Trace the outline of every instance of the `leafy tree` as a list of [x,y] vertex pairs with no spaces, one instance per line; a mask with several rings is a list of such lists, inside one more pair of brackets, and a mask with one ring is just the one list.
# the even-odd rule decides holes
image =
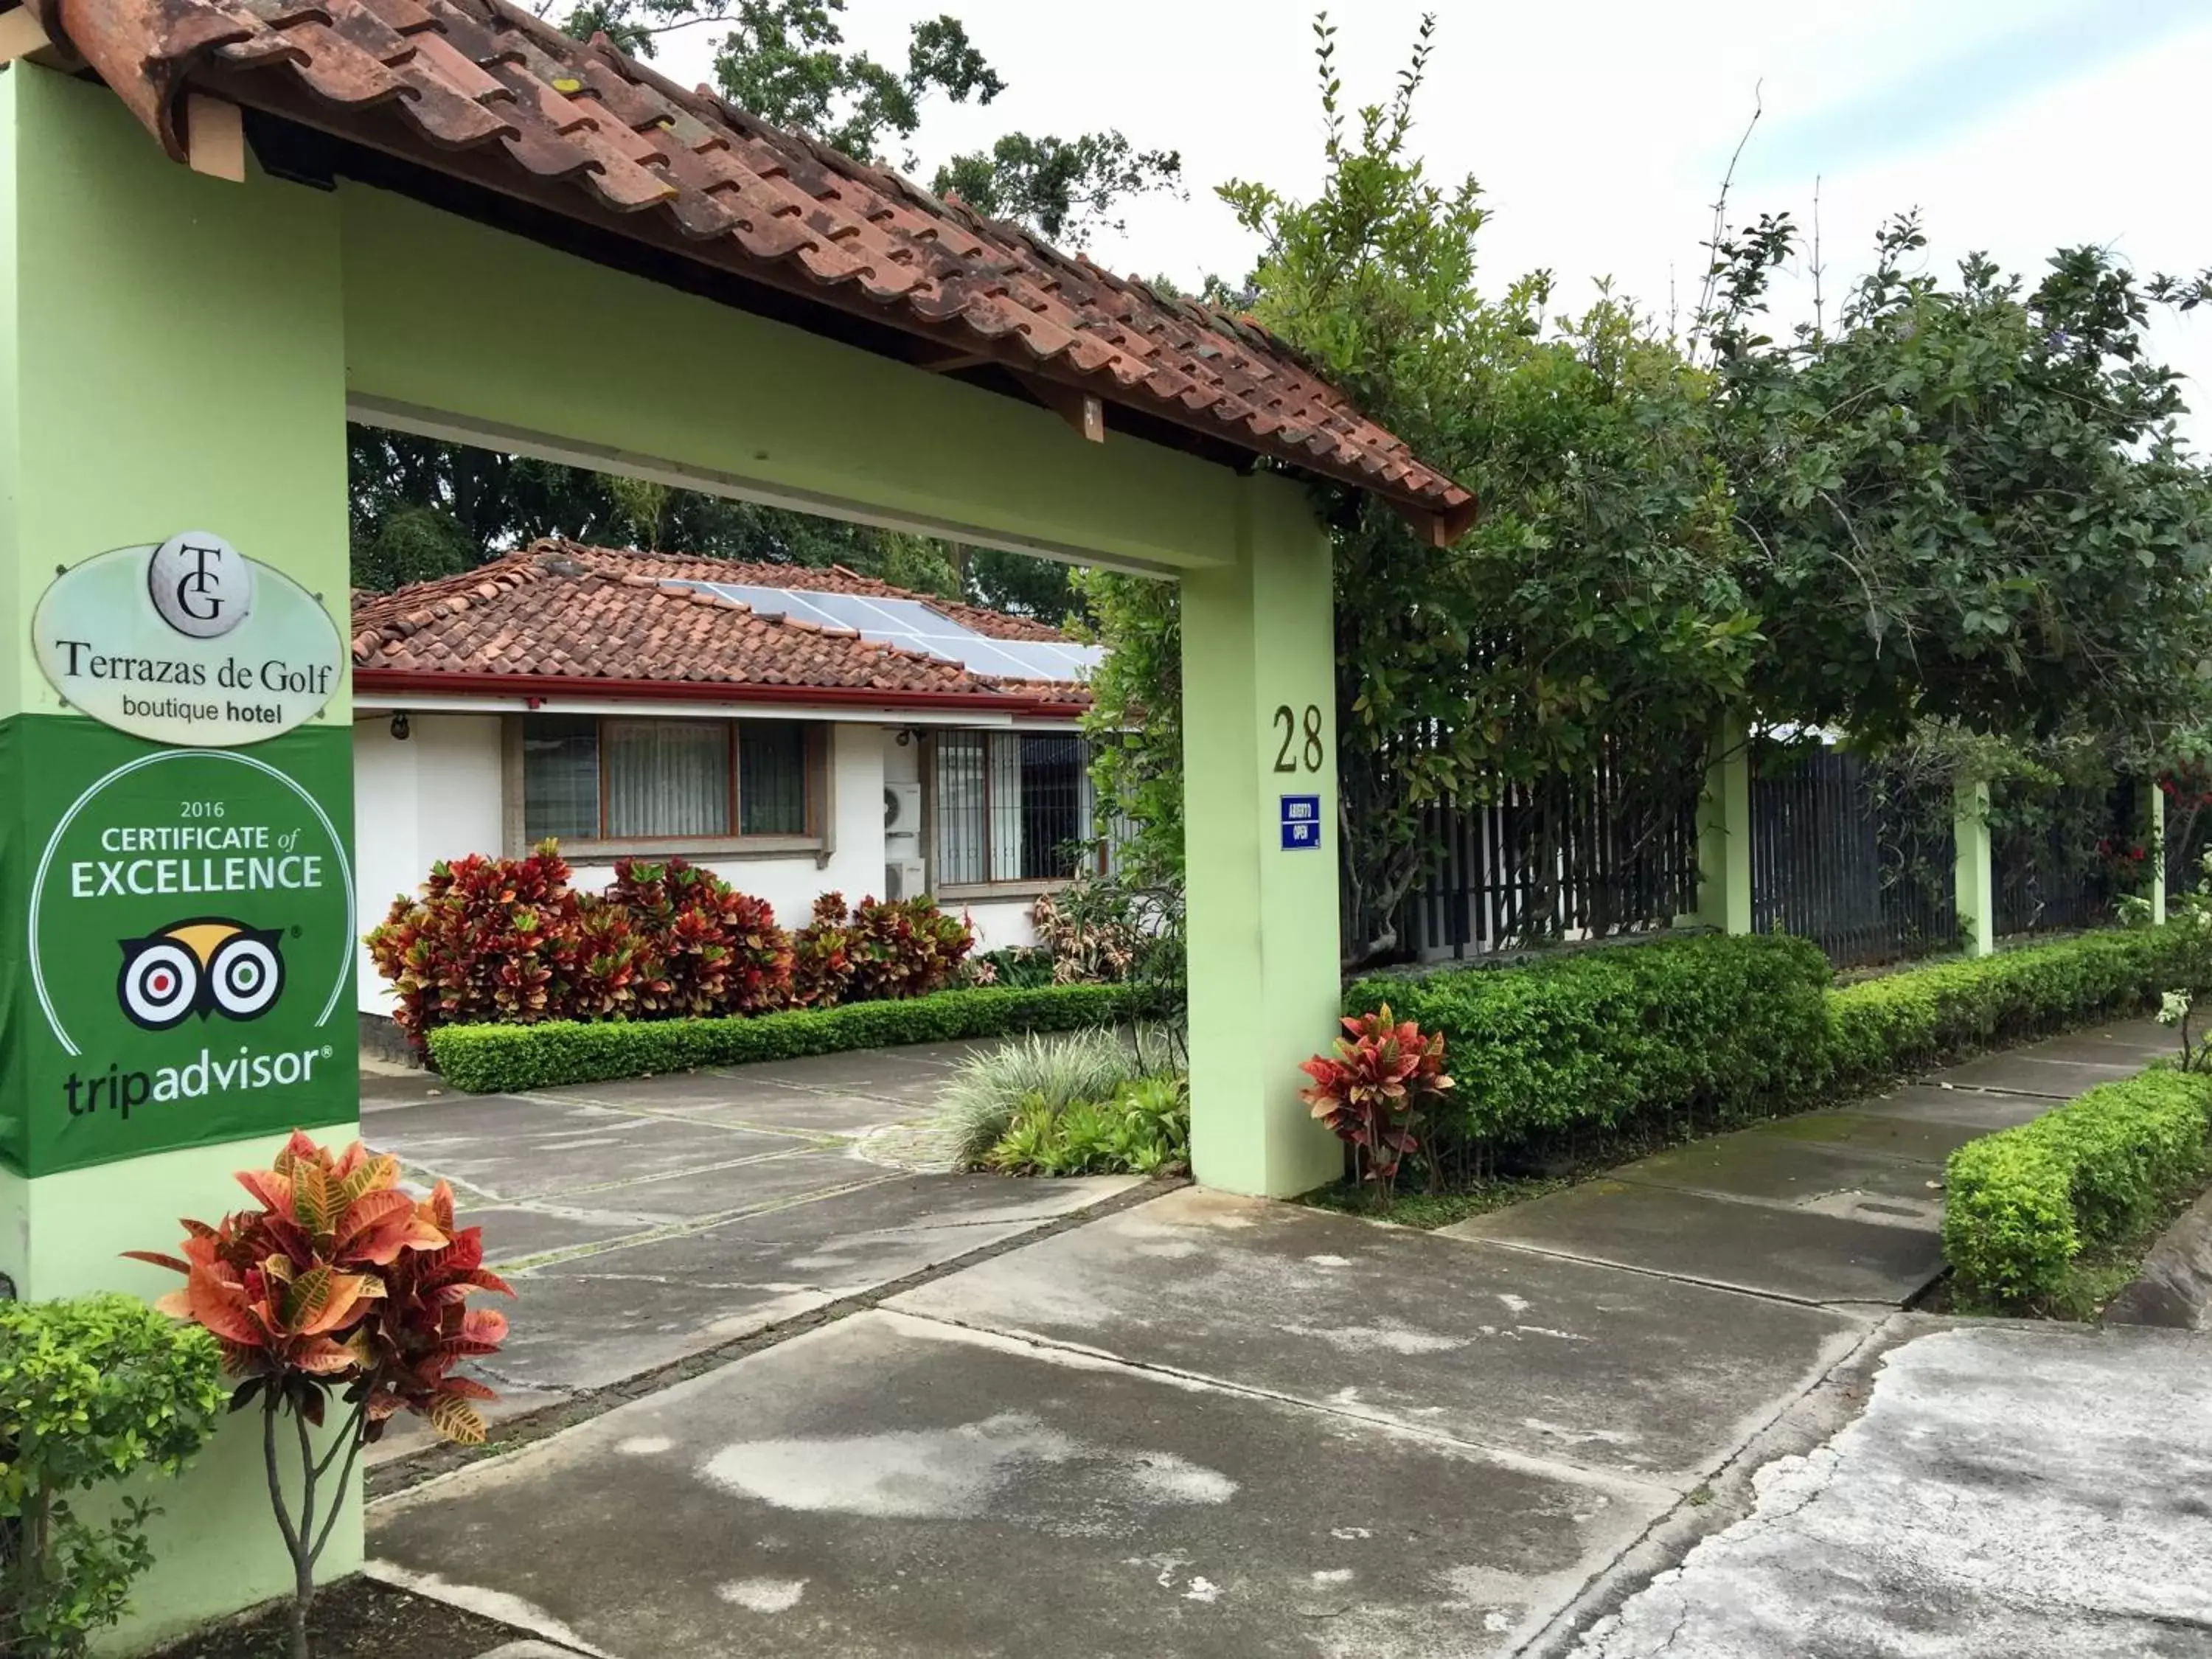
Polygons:
[[[722,95],[774,125],[802,130],[862,161],[896,159],[910,172],[919,165],[912,147],[932,97],[987,106],[1006,88],[957,19],[945,14],[912,24],[903,66],[894,68],[848,46],[841,26],[846,0],[585,0],[561,19],[563,30],[581,40],[602,31],[623,49],[650,57],[659,37],[686,27],[728,26],[714,62]],[[1009,132],[986,149],[956,155],[937,170],[932,188],[956,193],[981,213],[1017,222],[1054,242],[1121,226],[1115,209],[1132,197],[1158,191],[1182,194],[1182,163],[1177,151],[1139,149],[1117,130],[1066,137]],[[539,15],[553,10],[552,0],[539,0]]]
[[1120,203],[1152,191],[1182,196],[1182,166],[1178,151],[1136,150],[1119,131],[1080,135],[1070,141],[1011,133],[999,138],[990,149],[957,155],[937,171],[931,187],[940,195],[954,194],[984,215],[1030,227],[1049,241],[1072,240],[1079,245],[1096,229],[1123,230],[1126,222],[1115,213]]
[[1127,880],[1142,888],[1179,883],[1183,871],[1180,590],[1174,582],[1103,570],[1076,571],[1073,580],[1091,620],[1083,631],[1109,647],[1091,682],[1093,705],[1084,719],[1094,750],[1093,775],[1100,800],[1120,816],[1128,833],[1119,851],[1120,869]]
[[2141,284],[2101,249],[2062,249],[2033,288],[1975,254],[1948,283],[1914,270],[1926,239],[1911,215],[1883,229],[1872,269],[1853,287],[1834,334],[1808,328],[1779,343],[1759,332],[1767,275],[1796,246],[1788,218],[1771,216],[1717,248],[1719,300],[1709,324],[1723,441],[1741,525],[1759,550],[1747,580],[1769,642],[1753,680],[1757,705],[1774,715],[1844,726],[1868,741],[1893,740],[1928,719],[1991,733],[2041,737],[2071,721],[2150,747],[2196,712],[2211,670],[2212,479],[2179,441],[2179,376],[2147,357],[2143,332],[2153,301],[2195,304],[2197,285],[2160,277]]
[[1474,490],[1486,510],[1478,528],[1453,550],[1427,549],[1396,514],[1366,496],[1336,501],[1336,653],[1341,846],[1355,930],[1345,947],[1355,961],[1395,948],[1394,916],[1434,852],[1423,817],[1435,804],[1480,804],[1511,785],[1586,772],[1607,755],[1650,780],[1645,822],[1625,827],[1630,840],[1662,832],[1703,770],[1703,732],[1741,690],[1758,637],[1735,576],[1744,556],[1713,445],[1705,378],[1632,310],[1604,290],[1579,318],[1551,318],[1552,282],[1540,272],[1488,299],[1477,283],[1476,240],[1484,217],[1472,179],[1448,189],[1429,180],[1408,140],[1434,29],[1428,19],[1391,101],[1346,119],[1334,57],[1334,29],[1316,22],[1327,173],[1319,196],[1297,203],[1257,183],[1224,185],[1221,194],[1264,240],[1253,313],[1374,417]]

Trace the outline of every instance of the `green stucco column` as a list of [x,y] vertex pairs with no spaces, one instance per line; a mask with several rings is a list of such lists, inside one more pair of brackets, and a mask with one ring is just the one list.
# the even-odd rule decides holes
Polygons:
[[1747,727],[1740,718],[1730,717],[1715,735],[1711,747],[1706,781],[1699,808],[1699,879],[1698,922],[1730,934],[1753,932],[1753,892],[1750,757]]
[[[349,704],[345,671],[347,527],[342,298],[334,198],[254,173],[242,185],[210,180],[170,162],[104,88],[20,62],[0,77],[0,1267],[27,1300],[112,1289],[155,1296],[179,1281],[119,1252],[176,1249],[180,1215],[210,1219],[247,1202],[231,1172],[269,1159],[295,1125],[343,1143],[356,1133],[358,1093],[351,969]],[[260,1464],[258,1413],[231,1419],[181,1480],[150,1483],[155,1566],[138,1582],[125,1647],[283,1592],[290,1583]],[[324,1557],[326,1576],[350,1571],[362,1555],[358,1505]],[[220,583],[188,567],[196,537],[228,544]]]
[[2141,839],[2148,854],[2151,878],[2144,896],[2149,901],[2153,925],[2163,924],[2167,919],[2168,889],[2165,839],[2165,794],[2155,775],[2142,781],[2139,786]]
[[1988,783],[1960,779],[1954,790],[1955,901],[1963,949],[1969,957],[1985,957],[1994,951],[1995,884],[1989,817],[1990,798]]
[[1297,1066],[1334,1040],[1340,1006],[1331,544],[1299,488],[1263,474],[1242,481],[1234,563],[1184,575],[1182,600],[1193,1165],[1200,1182],[1238,1193],[1285,1196],[1325,1183],[1341,1173],[1341,1147],[1297,1097],[1306,1080]]

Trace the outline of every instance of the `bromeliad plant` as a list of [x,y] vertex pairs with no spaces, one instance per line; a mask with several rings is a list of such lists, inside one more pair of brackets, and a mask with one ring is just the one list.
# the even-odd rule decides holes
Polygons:
[[1395,1022],[1387,1002],[1376,1012],[1341,1021],[1348,1036],[1335,1042],[1334,1055],[1316,1055],[1300,1066],[1313,1082],[1300,1096],[1351,1150],[1357,1180],[1373,1183],[1378,1207],[1388,1207],[1403,1158],[1420,1146],[1417,1131],[1430,1102],[1454,1085],[1443,1069],[1444,1038],[1441,1032],[1425,1036],[1415,1021]]
[[[398,1160],[370,1153],[357,1141],[337,1155],[296,1132],[270,1169],[243,1171],[237,1177],[259,1206],[227,1216],[216,1225],[186,1219],[182,1258],[145,1251],[128,1255],[186,1274],[186,1287],[161,1299],[161,1310],[205,1328],[220,1341],[233,1412],[260,1405],[264,1460],[276,1519],[295,1571],[291,1641],[292,1659],[310,1659],[306,1623],[314,1589],[313,1570],[341,1516],[358,1454],[403,1409],[424,1416],[441,1437],[473,1444],[485,1438],[485,1425],[473,1402],[496,1398],[481,1382],[452,1374],[459,1360],[495,1353],[507,1330],[503,1315],[465,1305],[477,1289],[512,1295],[509,1286],[483,1268],[480,1228],[457,1228],[450,1188],[443,1182],[421,1200],[399,1189]],[[300,1473],[296,1504],[286,1497],[278,1419],[292,1419]],[[310,1430],[324,1425],[333,1392],[348,1408],[335,1438],[318,1455]],[[322,1484],[337,1466],[335,1486]]]

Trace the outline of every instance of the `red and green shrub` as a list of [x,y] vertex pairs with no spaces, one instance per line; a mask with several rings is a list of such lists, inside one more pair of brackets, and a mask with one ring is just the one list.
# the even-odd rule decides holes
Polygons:
[[618,860],[605,902],[626,909],[650,954],[650,979],[641,998],[650,1012],[678,1016],[762,1012],[788,1006],[793,999],[793,944],[766,902],[739,892],[714,873],[673,856],[663,860]]
[[372,959],[398,995],[394,1017],[418,1051],[427,1052],[428,1033],[444,1025],[717,1017],[921,996],[950,985],[975,942],[969,927],[929,901],[864,902],[854,910],[834,891],[817,900],[812,921],[793,936],[777,926],[770,906],[682,859],[617,860],[613,883],[602,896],[573,891],[570,869],[550,840],[520,860],[471,856],[435,865],[418,898],[396,898],[384,922],[367,935]]
[[817,900],[812,921],[793,939],[794,1000],[802,1006],[827,1007],[841,1002],[896,1000],[927,994],[950,986],[975,941],[965,920],[947,915],[932,900],[880,901],[869,896],[848,914],[842,893],[830,892]]
[[965,920],[946,915],[931,900],[882,901],[868,898],[855,910],[851,920],[853,974],[847,1000],[898,1000],[930,994],[951,984],[975,940]]
[[[185,1273],[187,1284],[157,1304],[163,1311],[204,1328],[219,1340],[234,1412],[258,1403],[263,1419],[263,1454],[276,1519],[295,1570],[291,1647],[295,1659],[307,1659],[307,1615],[314,1589],[313,1570],[343,1513],[360,1451],[403,1409],[423,1416],[441,1437],[473,1444],[485,1439],[486,1425],[474,1402],[497,1397],[482,1382],[453,1374],[460,1360],[495,1353],[507,1331],[503,1315],[465,1305],[477,1290],[514,1294],[502,1280],[483,1268],[480,1229],[457,1226],[451,1189],[443,1182],[421,1200],[400,1188],[398,1160],[372,1154],[358,1141],[337,1154],[296,1132],[268,1170],[246,1170],[237,1177],[258,1204],[214,1224],[186,1219],[182,1257],[136,1250],[126,1255]],[[349,1407],[332,1444],[319,1451],[307,1429],[324,1425],[333,1392]],[[288,1498],[281,1465],[298,1456],[297,1498]],[[297,1435],[280,1437],[276,1421],[287,1413],[296,1419]],[[280,1439],[294,1441],[297,1452],[280,1451]]]
[[1441,1032],[1425,1036],[1415,1021],[1395,1022],[1387,1002],[1376,1012],[1342,1019],[1348,1037],[1335,1042],[1333,1055],[1317,1055],[1300,1065],[1313,1083],[1300,1096],[1352,1151],[1358,1177],[1375,1183],[1385,1205],[1403,1157],[1419,1149],[1418,1128],[1429,1102],[1454,1085],[1443,1069],[1444,1038]]
[[434,864],[419,898],[396,897],[385,921],[366,937],[372,960],[398,995],[393,1018],[419,1050],[429,1030],[447,1024],[483,1023],[522,1024],[568,1016],[567,967],[572,957],[577,896],[568,886],[570,869],[550,840],[522,859],[494,859],[477,854]]
[[792,1002],[799,1007],[827,1008],[844,1000],[854,975],[854,952],[856,940],[842,893],[832,891],[816,899],[810,922],[793,935]]

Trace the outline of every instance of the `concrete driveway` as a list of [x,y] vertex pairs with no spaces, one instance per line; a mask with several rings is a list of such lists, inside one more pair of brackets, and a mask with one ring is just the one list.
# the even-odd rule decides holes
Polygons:
[[1788,1406],[1877,1336],[1878,1319],[1186,1188],[1037,1240],[599,1415],[539,1444],[395,1498],[374,1510],[371,1553],[399,1580],[503,1608],[548,1635],[616,1656],[1446,1656],[1513,1652]]
[[[517,1288],[510,1342],[481,1372],[503,1396],[488,1413],[495,1423],[547,1411],[727,1346],[756,1332],[1018,1238],[1139,1184],[1121,1177],[1046,1184],[914,1170],[933,1151],[921,1127],[967,1045],[949,1043],[507,1096],[460,1096],[420,1073],[364,1079],[363,1138],[401,1158],[412,1180],[452,1182],[464,1220],[483,1224],[489,1259]],[[381,1463],[428,1446],[428,1431],[404,1422],[375,1450]]]
[[2107,1659],[2212,1655],[2212,1337],[2138,1329],[2023,1328],[1983,1325],[1924,1335],[1887,1356],[1864,1415],[1828,1444],[1760,1470],[1754,1513],[1709,1540],[1587,1635],[1576,1659],[1763,1659],[1800,1653],[1838,1659]]
[[[396,1104],[371,1119],[371,1139],[476,1184],[521,1264],[514,1343],[498,1364],[562,1431],[419,1484],[420,1459],[394,1466],[369,1519],[373,1570],[612,1659],[1069,1656],[1073,1659],[1437,1659],[1552,1652],[1753,1503],[1750,1472],[1784,1454],[1812,1452],[1851,1418],[1877,1359],[1927,1325],[1899,1308],[1940,1267],[1929,1183],[1959,1141],[2144,1063],[2154,1036],[2121,1026],[1867,1102],[1653,1159],[1600,1182],[1436,1235],[1194,1189],[910,1175],[870,1165],[849,1136],[923,1109],[953,1057],[872,1056],[498,1102]],[[1957,1412],[1863,1468],[1894,1497],[1950,1448]],[[2082,1501],[2126,1504],[2137,1464],[2066,1462]],[[1779,1646],[1674,1647],[1682,1653],[1951,1653],[1942,1645],[1832,1647],[1802,1632]],[[1630,1604],[1611,1656],[1661,1652],[1664,1606]],[[2194,1452],[2139,1466],[2191,1491],[2209,1463]],[[1960,1372],[1959,1386],[2036,1363],[2027,1351]],[[1962,1456],[1996,1455],[2002,1402]]]

